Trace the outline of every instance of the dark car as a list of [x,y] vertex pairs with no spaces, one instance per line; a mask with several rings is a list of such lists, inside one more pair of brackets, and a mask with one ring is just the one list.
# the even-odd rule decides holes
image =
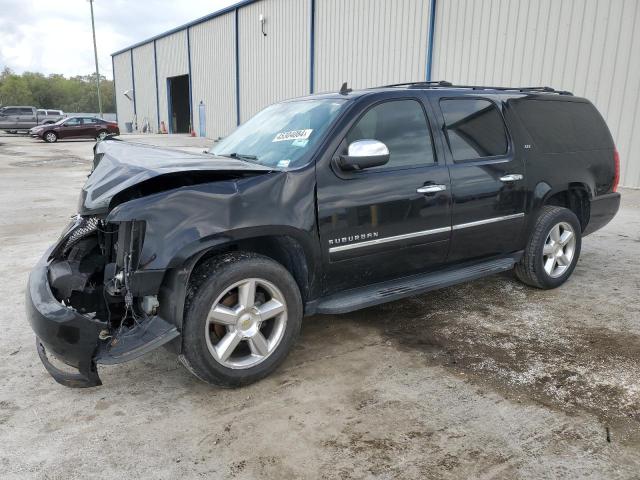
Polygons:
[[29,133],[32,137],[36,137],[42,139],[46,142],[53,143],[59,139],[76,138],[86,138],[103,139],[108,135],[119,135],[120,133],[117,123],[113,122],[109,122],[97,117],[70,117],[51,124],[38,126],[30,129]]
[[[521,89],[454,86],[443,82],[398,85],[352,92],[345,86],[339,93],[315,95],[271,105],[204,154],[191,154],[109,139],[95,145],[94,168],[82,190],[77,215],[31,273],[27,291],[27,314],[37,337],[37,348],[44,365],[57,381],[68,386],[100,385],[96,364],[122,363],[164,344],[177,353],[187,369],[204,381],[225,386],[244,385],[264,377],[283,361],[298,335],[303,315],[344,313],[509,270],[527,284],[545,290],[563,285],[576,267],[583,237],[607,224],[618,211],[619,158],[605,122],[590,101],[548,88]],[[52,364],[47,351],[78,370],[67,374]]]

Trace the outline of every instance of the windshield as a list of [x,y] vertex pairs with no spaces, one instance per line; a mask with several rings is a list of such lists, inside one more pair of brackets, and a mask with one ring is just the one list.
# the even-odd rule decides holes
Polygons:
[[347,101],[339,99],[319,99],[315,100],[303,100],[279,103],[267,107],[238,128],[229,136],[213,146],[209,152],[216,155],[240,158],[263,165],[282,169],[299,167],[309,162],[309,154],[343,107]]

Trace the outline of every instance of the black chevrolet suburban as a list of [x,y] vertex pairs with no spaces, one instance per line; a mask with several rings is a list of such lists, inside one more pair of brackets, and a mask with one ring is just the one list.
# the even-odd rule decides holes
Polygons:
[[128,361],[162,345],[175,351],[187,369],[204,381],[223,386],[242,386],[266,376],[281,363],[296,340],[303,316],[344,313],[509,270],[524,283],[542,289],[557,288],[569,278],[578,261],[583,237],[607,224],[619,209],[619,158],[603,117],[589,101],[549,88],[511,88],[455,86],[443,81],[394,85],[353,92],[344,85],[339,93],[319,94],[270,105],[202,155],[169,150],[109,138],[96,144],[93,168],[80,195],[77,214],[31,273],[26,294],[26,306],[41,360],[55,381],[76,388],[100,385],[97,366]]

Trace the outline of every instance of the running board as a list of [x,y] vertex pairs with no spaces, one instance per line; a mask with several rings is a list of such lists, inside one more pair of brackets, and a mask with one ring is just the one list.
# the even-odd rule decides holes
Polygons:
[[407,297],[473,280],[512,269],[522,256],[522,251],[508,256],[492,260],[426,274],[419,274],[348,290],[320,299],[316,306],[315,313],[324,314],[341,314],[372,306],[397,300]]

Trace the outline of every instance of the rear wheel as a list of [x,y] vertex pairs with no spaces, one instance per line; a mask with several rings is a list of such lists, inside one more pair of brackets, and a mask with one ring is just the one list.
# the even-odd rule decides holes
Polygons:
[[98,132],[96,136],[96,140],[103,140],[108,134],[109,133],[105,130],[102,130]]
[[206,262],[194,272],[186,300],[181,361],[195,375],[206,382],[226,387],[237,387],[257,381],[274,371],[285,358],[295,341],[299,332],[302,318],[302,302],[298,286],[288,271],[278,263],[266,257],[246,252],[235,252],[222,255]]
[[551,206],[547,206],[542,209],[525,250],[524,256],[515,268],[516,275],[520,280],[529,285],[544,289],[556,288],[564,283],[572,273],[577,263],[581,248],[581,228],[579,220],[573,212],[565,208]]
[[58,137],[56,133],[52,131],[51,131],[44,133],[43,139],[48,143],[54,143],[57,141]]

